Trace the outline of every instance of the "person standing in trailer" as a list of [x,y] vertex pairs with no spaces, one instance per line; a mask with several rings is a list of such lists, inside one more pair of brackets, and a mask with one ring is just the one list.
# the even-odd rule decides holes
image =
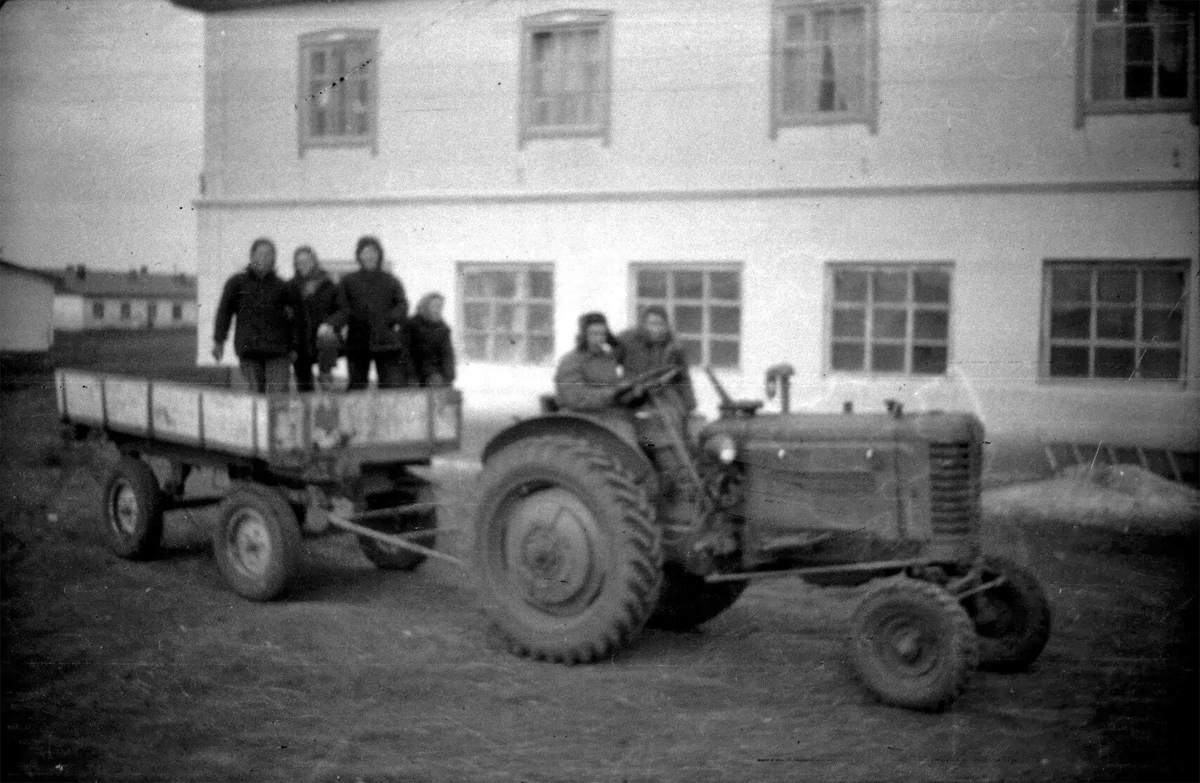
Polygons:
[[380,388],[395,388],[410,385],[413,374],[407,348],[408,334],[406,326],[408,305],[403,286],[397,278],[382,268],[384,254],[380,241],[371,235],[358,239],[355,254],[359,269],[343,277],[337,286],[337,310],[318,328],[318,339],[325,339],[347,327],[345,346],[349,372],[349,390],[363,389],[368,385],[370,366],[374,363]]
[[289,392],[292,361],[299,353],[307,331],[303,302],[295,296],[292,288],[275,275],[276,250],[270,239],[260,238],[252,243],[248,267],[229,278],[224,287],[215,318],[212,355],[219,363],[224,356],[224,346],[231,324],[235,319],[234,347],[242,377],[249,388],[258,393],[285,393]]
[[294,364],[297,391],[310,392],[314,389],[313,364],[318,363],[318,379],[323,389],[328,389],[332,381],[332,370],[337,358],[336,348],[330,356],[328,351],[318,351],[317,331],[320,324],[335,312],[337,307],[337,287],[326,271],[321,267],[315,252],[310,246],[304,245],[293,251],[294,275],[290,282],[294,296],[303,302],[307,330]]
[[409,348],[419,385],[435,387],[452,385],[455,379],[455,357],[451,337],[451,330],[442,317],[444,298],[440,293],[432,292],[422,297],[413,316],[409,321]]

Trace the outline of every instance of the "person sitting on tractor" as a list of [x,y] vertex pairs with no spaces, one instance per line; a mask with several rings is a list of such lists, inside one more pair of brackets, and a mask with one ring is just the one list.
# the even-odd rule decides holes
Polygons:
[[663,400],[679,413],[681,425],[696,407],[696,400],[688,370],[688,361],[684,350],[675,340],[671,330],[665,308],[659,305],[650,305],[643,309],[639,326],[625,331],[618,337],[617,356],[618,363],[624,368],[624,378],[644,377],[649,372],[674,366],[681,370],[664,390]]
[[620,388],[621,380],[615,349],[617,344],[602,313],[593,311],[583,314],[579,319],[579,330],[576,340],[576,347],[560,359],[555,377],[557,405],[563,410],[600,411],[616,406],[615,397]]

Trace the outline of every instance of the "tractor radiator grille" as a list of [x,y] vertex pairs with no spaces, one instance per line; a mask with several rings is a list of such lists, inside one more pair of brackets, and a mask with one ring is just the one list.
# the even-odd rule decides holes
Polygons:
[[972,532],[979,515],[981,484],[980,479],[982,456],[981,443],[930,443],[930,480],[931,520],[932,532],[936,535],[962,535]]

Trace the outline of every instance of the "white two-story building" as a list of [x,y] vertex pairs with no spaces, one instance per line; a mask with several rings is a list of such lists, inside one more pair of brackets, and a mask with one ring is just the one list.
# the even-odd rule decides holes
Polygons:
[[572,346],[578,314],[598,308],[619,328],[632,322],[643,305],[663,303],[696,366],[710,365],[741,396],[761,396],[764,369],[780,361],[794,365],[793,404],[806,410],[877,409],[894,397],[913,407],[975,410],[996,439],[1023,436],[1080,441],[1155,442],[1193,452],[1200,437],[1200,342],[1197,337],[1198,190],[1195,3],[1164,0],[617,0],[606,2],[395,0],[325,3],[270,0],[175,0],[205,13],[205,149],[199,196],[199,323],[207,332],[224,279],[245,264],[253,238],[273,237],[285,268],[294,246],[312,244],[322,256],[347,260],[359,235],[376,234],[413,300],[430,289],[445,292],[469,407],[532,408],[535,394],[550,389],[555,360]]

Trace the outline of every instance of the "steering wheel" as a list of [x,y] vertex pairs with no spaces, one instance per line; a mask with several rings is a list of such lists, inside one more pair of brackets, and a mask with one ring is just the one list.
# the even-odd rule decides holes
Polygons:
[[616,403],[623,405],[631,405],[653,390],[661,388],[677,378],[682,370],[677,366],[668,366],[655,369],[626,380],[618,386],[614,392],[613,398]]

